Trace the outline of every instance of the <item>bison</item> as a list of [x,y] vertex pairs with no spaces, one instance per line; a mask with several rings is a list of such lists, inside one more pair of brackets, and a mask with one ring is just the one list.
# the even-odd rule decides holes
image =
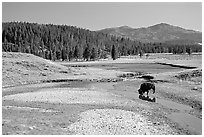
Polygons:
[[153,95],[155,92],[155,85],[152,83],[143,83],[140,85],[140,89],[138,91],[141,96],[146,92],[147,92],[147,98],[148,96],[149,90],[153,89],[151,90],[153,90]]

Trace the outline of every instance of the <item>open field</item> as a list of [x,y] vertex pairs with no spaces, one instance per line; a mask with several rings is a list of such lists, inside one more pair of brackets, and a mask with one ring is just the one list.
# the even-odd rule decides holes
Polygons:
[[[63,134],[96,135],[103,134],[110,135],[114,134],[118,135],[123,134],[130,135],[135,134],[140,135],[147,134],[151,135],[180,134],[202,134],[202,55],[194,55],[190,56],[184,55],[152,54],[148,59],[136,57],[123,57],[114,61],[112,60],[89,62],[51,62],[29,54],[15,53],[3,53],[2,62],[2,83],[3,87],[2,92],[2,134],[27,134],[31,135],[38,134],[44,135],[57,134]],[[150,95],[150,97],[156,97],[156,102],[149,102],[138,98],[138,89],[141,83],[145,82],[144,75],[150,75],[154,77],[153,81],[156,87],[156,94]],[[118,81],[113,81],[116,79],[122,79]]]
[[[94,64],[98,64],[119,63],[162,63],[178,65],[183,66],[196,67],[201,68],[202,66],[202,54],[194,54],[190,55],[190,56],[186,54],[184,55],[178,55],[163,53],[154,53],[156,54],[150,53],[148,58],[147,59],[144,55],[141,59],[139,56],[123,56],[116,60],[106,60],[94,61]],[[73,65],[89,65],[93,64],[93,61],[88,61],[90,62],[67,62],[69,63],[63,62],[59,62],[59,63],[64,65],[68,64]]]

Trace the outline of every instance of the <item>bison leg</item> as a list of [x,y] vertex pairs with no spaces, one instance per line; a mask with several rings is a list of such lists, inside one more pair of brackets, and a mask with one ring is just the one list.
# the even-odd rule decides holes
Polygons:
[[153,95],[155,92],[155,86],[151,89],[153,89]]
[[150,97],[148,95],[149,91],[147,89],[147,97]]

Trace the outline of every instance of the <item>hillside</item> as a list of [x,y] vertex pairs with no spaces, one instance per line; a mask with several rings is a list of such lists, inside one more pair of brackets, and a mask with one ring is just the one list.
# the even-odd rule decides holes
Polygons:
[[[91,60],[95,60],[99,58],[106,58],[110,52],[112,45],[117,45],[120,43],[121,45],[127,43],[131,46],[132,45],[137,45],[138,43],[134,41],[128,39],[124,39],[121,41],[116,37],[108,35],[98,32],[92,31],[85,29],[72,26],[63,25],[43,24],[32,23],[22,22],[6,22],[2,24],[2,52],[18,52],[29,53],[51,60],[58,60],[60,59],[65,60],[82,59]],[[130,48],[132,47],[127,47]]]
[[134,40],[138,40],[144,42],[162,42],[174,40],[187,40],[201,43],[202,41],[202,33],[197,31],[192,30],[188,30],[183,28],[171,25],[165,23],[161,23],[145,28],[139,28],[135,29],[127,26],[124,26],[113,28],[104,29],[99,31],[104,33],[109,34],[116,36],[126,37],[131,39]]
[[70,78],[74,76],[74,74],[77,74],[77,70],[73,68],[68,68],[64,66],[55,63],[51,61],[40,58],[31,54],[21,53],[3,52],[2,55],[2,85],[3,87],[20,85],[24,84],[35,83],[45,80],[56,79]]
[[48,82],[68,81],[77,80],[88,80],[98,79],[98,80],[106,78],[114,78],[118,75],[119,71],[109,70],[102,70],[97,68],[75,67],[67,67],[59,64],[59,63],[44,59],[40,57],[30,54],[24,53],[6,52],[2,52],[2,87],[6,87],[22,85],[27,84],[37,83]]

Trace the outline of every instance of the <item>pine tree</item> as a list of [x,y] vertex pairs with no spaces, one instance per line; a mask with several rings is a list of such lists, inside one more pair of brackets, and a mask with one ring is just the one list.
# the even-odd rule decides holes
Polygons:
[[98,51],[96,47],[93,47],[92,50],[91,55],[91,59],[96,60],[98,57]]
[[186,46],[184,44],[182,51],[183,49],[182,53],[185,54],[186,52]]
[[74,56],[73,57],[73,52],[74,51],[70,50],[68,56],[70,62],[72,60]]
[[190,47],[186,49],[186,51],[190,56],[192,53],[192,48]]
[[75,48],[74,53],[74,58],[78,59],[80,55],[79,54],[79,48],[78,44]]
[[62,57],[62,61],[63,61],[68,58],[67,57],[66,53],[67,55],[66,50],[65,48],[62,48],[61,57]]
[[83,56],[85,60],[86,58],[87,62],[90,58],[91,56],[91,50],[90,46],[87,46],[84,51]]
[[143,54],[143,51],[141,49],[139,53],[140,58],[142,58]]
[[116,60],[117,58],[117,53],[118,55],[117,50],[117,49],[115,45],[113,45],[111,51],[111,56],[113,60]]

